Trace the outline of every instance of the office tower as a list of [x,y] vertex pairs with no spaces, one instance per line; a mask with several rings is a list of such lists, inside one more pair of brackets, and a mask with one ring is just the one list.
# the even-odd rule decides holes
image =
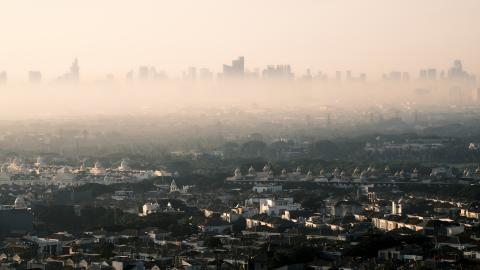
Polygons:
[[335,76],[337,81],[340,81],[342,78],[341,71],[336,71],[336,76]]
[[7,82],[7,72],[5,71],[0,71],[0,84],[3,84]]
[[147,80],[149,77],[149,67],[147,66],[140,66],[138,72],[138,78],[141,80]]
[[194,67],[189,67],[183,74],[183,79],[188,80],[196,80],[197,76],[197,69]]
[[213,78],[213,71],[212,73],[209,69],[205,68],[200,68],[199,73],[199,75],[200,79],[205,80],[209,80]]
[[241,56],[237,59],[233,60],[231,65],[228,65],[224,64],[223,67],[223,76],[224,78],[228,78],[243,77],[245,71],[244,64],[244,58],[245,57]]
[[80,80],[79,79],[79,70],[78,59],[75,59],[70,68],[70,70],[71,80],[76,81]]
[[58,78],[57,80],[59,81],[68,82],[75,82],[79,81],[79,68],[78,59],[74,59],[74,60],[71,66],[70,67],[69,72],[66,73],[59,77]]
[[462,72],[463,70],[463,68],[461,60],[455,60],[453,64],[453,65],[452,69],[457,70],[455,71]]
[[427,79],[430,80],[436,80],[437,78],[437,70],[433,68],[431,68],[427,70]]
[[396,81],[400,81],[402,78],[402,72],[398,71],[393,71],[391,72],[390,72],[388,76],[389,80]]
[[307,68],[306,73],[303,77],[304,80],[311,80],[313,77],[310,69],[308,69]]
[[392,201],[392,214],[395,215],[402,215],[402,203],[400,199],[398,202]]
[[262,74],[263,78],[270,79],[293,79],[294,75],[291,70],[291,66],[289,65],[268,65],[267,68],[262,71]]
[[165,79],[167,78],[166,72],[164,71],[157,71],[155,67],[150,67],[149,76],[151,78],[156,80]]
[[445,79],[445,72],[442,70],[440,73],[440,79]]
[[348,81],[352,80],[352,74],[350,70],[349,70],[347,71],[346,72],[346,80]]
[[366,73],[360,73],[359,77],[360,81],[366,81]]
[[134,74],[133,70],[130,70],[130,71],[126,73],[126,80],[128,81],[132,81],[134,76]]
[[464,71],[463,68],[462,62],[459,60],[455,60],[452,67],[449,69],[448,74],[448,78],[451,79],[467,79],[470,77],[467,72]]
[[30,83],[40,83],[42,79],[42,75],[41,72],[37,71],[29,71],[28,75],[28,79]]
[[328,78],[327,74],[325,74],[322,72],[320,70],[314,78],[316,79],[323,80],[327,80]]
[[405,81],[409,81],[410,80],[410,76],[408,72],[403,72],[402,75],[402,80]]
[[426,80],[427,78],[427,70],[420,70],[419,78],[423,80]]

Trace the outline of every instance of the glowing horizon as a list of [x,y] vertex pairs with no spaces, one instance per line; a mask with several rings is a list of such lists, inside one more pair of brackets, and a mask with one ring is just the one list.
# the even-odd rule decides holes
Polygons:
[[1,36],[0,69],[8,71],[10,80],[23,80],[29,70],[40,70],[46,78],[54,78],[64,73],[74,58],[80,59],[82,78],[99,79],[110,73],[123,77],[128,71],[142,65],[154,66],[158,69],[167,71],[170,76],[177,77],[190,66],[210,68],[214,73],[220,72],[223,64],[240,55],[246,56],[246,69],[261,69],[270,64],[291,64],[296,74],[303,74],[308,67],[312,70],[333,73],[337,70],[367,73],[373,79],[385,72],[396,70],[414,73],[423,68],[446,69],[455,58],[463,60],[466,69],[475,74],[480,74],[480,51],[476,48],[480,41],[479,17],[475,14],[480,8],[480,2],[474,0],[458,1],[449,0],[441,1],[393,1],[372,0],[367,2],[314,0],[292,1],[223,1],[217,0],[195,1],[191,0],[169,1],[92,1],[69,2],[58,0],[35,1],[31,0],[20,0],[0,3],[0,23],[6,26]]

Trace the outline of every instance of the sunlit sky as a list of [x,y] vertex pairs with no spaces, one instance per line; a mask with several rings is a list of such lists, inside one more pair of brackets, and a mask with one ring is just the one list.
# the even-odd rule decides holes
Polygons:
[[158,0],[3,0],[0,4],[0,70],[7,70],[10,78],[26,79],[27,70],[41,70],[46,78],[53,78],[66,71],[73,58],[79,57],[83,77],[95,78],[109,73],[124,74],[130,69],[146,64],[165,70],[172,76],[179,76],[188,66],[207,67],[216,72],[220,72],[222,63],[227,63],[240,54],[245,56],[247,69],[262,68],[268,64],[291,64],[297,74],[302,73],[307,69],[328,71],[331,75],[336,70],[351,70],[355,72],[366,72],[372,77],[379,76],[382,71],[401,70],[416,72],[421,68],[434,67],[446,69],[454,59],[462,59],[467,70],[480,75],[480,0],[296,0],[172,0],[168,1]]

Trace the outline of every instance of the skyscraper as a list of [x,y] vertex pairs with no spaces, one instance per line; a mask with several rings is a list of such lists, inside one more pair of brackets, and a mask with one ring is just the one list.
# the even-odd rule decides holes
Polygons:
[[430,80],[436,80],[437,78],[437,70],[435,68],[431,68],[427,70],[427,79]]
[[79,68],[78,59],[74,59],[74,60],[71,66],[70,67],[69,72],[66,73],[59,77],[58,76],[58,81],[69,82],[78,82],[79,80]]
[[7,72],[5,71],[0,71],[0,84],[6,83],[7,79]]
[[336,80],[339,81],[343,78],[342,77],[341,71],[336,71]]
[[346,73],[346,80],[348,81],[352,80],[352,72],[349,70],[347,70]]
[[149,77],[149,70],[150,70],[148,66],[140,66],[138,72],[138,79],[143,80],[147,80]]
[[42,79],[42,75],[40,71],[29,71],[28,75],[28,79],[30,83],[40,83]]
[[231,65],[228,65],[224,64],[223,67],[223,76],[224,78],[228,78],[243,77],[245,71],[244,62],[244,58],[245,57],[241,56],[237,58],[239,59],[233,60]]
[[468,74],[463,70],[463,66],[461,60],[455,60],[452,67],[449,69],[448,74],[448,78],[453,79],[464,79],[468,77]]
[[209,80],[213,78],[213,71],[212,73],[209,69],[205,68],[200,68],[199,73],[199,75],[200,79],[205,80]]
[[288,79],[292,79],[294,78],[294,74],[292,73],[290,65],[281,65],[273,66],[275,65],[270,65],[265,69],[263,70],[262,74],[263,78],[270,79],[275,79],[273,78],[280,79],[278,78]]
[[71,66],[70,69],[70,76],[72,81],[78,81],[79,79],[79,68],[78,59],[74,59],[74,61]]
[[193,81],[197,79],[197,68],[193,67],[189,67],[183,74],[183,78],[184,80],[188,80]]

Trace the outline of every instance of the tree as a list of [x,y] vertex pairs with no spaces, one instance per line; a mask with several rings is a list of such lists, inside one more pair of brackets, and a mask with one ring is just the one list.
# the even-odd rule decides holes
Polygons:
[[320,140],[312,144],[310,151],[312,155],[312,156],[327,159],[334,159],[339,157],[340,156],[340,152],[339,148],[334,142],[327,140]]
[[262,156],[265,152],[267,146],[265,142],[261,141],[253,140],[255,141],[249,141],[241,145],[241,151],[245,156],[252,157],[258,157]]

